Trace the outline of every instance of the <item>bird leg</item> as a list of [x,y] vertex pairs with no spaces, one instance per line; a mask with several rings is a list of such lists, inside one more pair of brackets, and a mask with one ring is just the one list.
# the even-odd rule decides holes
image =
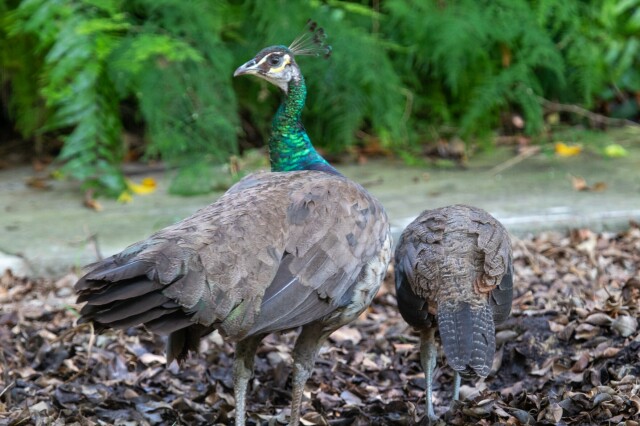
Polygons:
[[234,363],[233,367],[234,371],[234,394],[236,406],[235,409],[235,426],[244,426],[246,413],[246,396],[248,384],[253,374],[255,355],[259,344],[265,335],[261,334],[255,336],[251,336],[238,342],[235,349],[236,350]]
[[292,396],[290,421],[289,426],[298,426],[301,412],[301,407],[304,387],[313,370],[315,359],[321,346],[334,329],[327,331],[322,323],[313,323],[303,327],[298,337],[293,351]]
[[454,385],[453,396],[453,400],[459,400],[459,394],[461,382],[461,376],[459,372],[460,371],[454,371]]
[[433,374],[436,364],[435,328],[433,327],[421,332],[420,358],[422,367],[425,373],[426,383],[426,413],[430,422],[435,422],[438,418],[434,411],[432,399],[432,390]]

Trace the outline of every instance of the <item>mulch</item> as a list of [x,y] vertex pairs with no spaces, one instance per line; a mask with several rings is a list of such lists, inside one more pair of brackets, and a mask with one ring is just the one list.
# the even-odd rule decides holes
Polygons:
[[[640,425],[640,406],[640,227],[633,223],[624,233],[595,233],[584,228],[565,234],[545,233],[524,239],[514,239],[515,291],[512,316],[497,328],[498,347],[491,376],[477,383],[463,382],[461,402],[451,403],[452,374],[440,353],[434,381],[434,403],[442,424],[511,425]],[[77,312],[72,286],[78,276],[70,274],[56,281],[13,277],[9,272],[0,277],[0,425],[178,425],[233,424],[234,405],[232,372],[233,346],[215,333],[203,340],[201,354],[193,356],[182,365],[165,365],[162,339],[140,328],[94,335],[86,324],[76,328]],[[424,418],[424,379],[417,353],[418,337],[398,315],[393,289],[391,273],[370,309],[354,323],[335,332],[321,351],[305,395],[303,425],[418,425]],[[248,400],[249,424],[284,424],[289,413],[291,350],[296,331],[268,336],[259,350]]]

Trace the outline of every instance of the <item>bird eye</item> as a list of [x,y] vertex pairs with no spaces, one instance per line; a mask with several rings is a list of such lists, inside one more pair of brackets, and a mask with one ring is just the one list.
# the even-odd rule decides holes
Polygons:
[[282,60],[282,58],[278,56],[271,56],[270,58],[269,56],[269,61],[270,65],[275,66],[280,64]]

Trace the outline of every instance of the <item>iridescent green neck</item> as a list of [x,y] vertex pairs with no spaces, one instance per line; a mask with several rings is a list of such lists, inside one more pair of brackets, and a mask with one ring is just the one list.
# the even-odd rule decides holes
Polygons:
[[272,171],[319,170],[334,174],[341,174],[330,165],[314,148],[306,131],[301,121],[301,113],[305,103],[306,95],[306,86],[302,75],[288,83],[288,91],[273,120],[271,136],[269,140],[269,148],[271,167]]

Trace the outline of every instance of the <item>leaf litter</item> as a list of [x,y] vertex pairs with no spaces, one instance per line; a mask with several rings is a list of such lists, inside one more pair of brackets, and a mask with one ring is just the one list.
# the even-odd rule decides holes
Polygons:
[[[492,375],[477,383],[463,382],[461,400],[449,406],[453,376],[440,353],[434,381],[434,402],[442,424],[567,425],[609,424],[634,426],[640,424],[640,332],[637,321],[640,311],[640,226],[633,224],[622,233],[596,233],[583,228],[566,234],[544,233],[524,239],[514,239],[515,287],[512,316],[497,328],[497,348]],[[93,335],[88,326],[75,327],[78,307],[71,287],[77,278],[73,273],[56,281],[18,278],[7,272],[0,278],[0,425],[176,425],[233,424],[234,407],[232,367],[234,346],[215,333],[202,340],[201,354],[189,358],[182,366],[165,364],[163,339],[139,328]],[[305,394],[303,425],[406,425],[424,422],[424,378],[417,352],[418,337],[397,313],[391,273],[388,277],[371,307],[354,323],[335,332],[320,353]],[[259,350],[248,399],[249,424],[285,424],[289,413],[291,353],[296,331],[268,336]]]

